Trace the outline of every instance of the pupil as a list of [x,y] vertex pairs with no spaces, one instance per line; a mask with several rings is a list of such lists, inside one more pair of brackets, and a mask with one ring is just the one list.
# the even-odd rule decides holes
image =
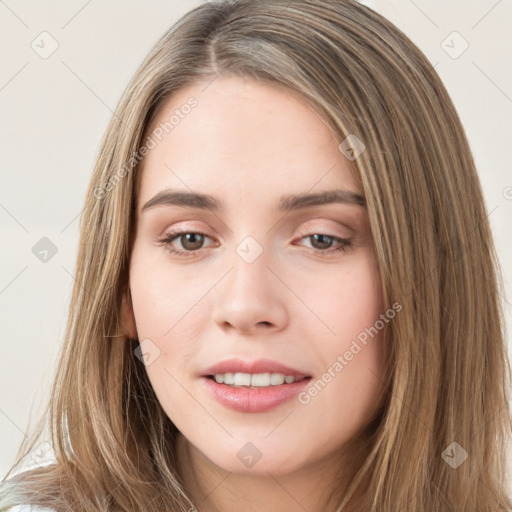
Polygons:
[[321,238],[327,239],[327,241],[323,244],[329,246],[329,242],[328,239],[332,238],[331,237],[324,235],[321,234],[317,235],[313,235],[313,236],[315,240],[318,240],[318,238],[323,239]]
[[[190,242],[189,237],[193,238],[192,239],[192,247],[187,247],[190,249],[195,249],[199,248],[201,244],[201,239],[202,235],[194,233],[188,233],[184,235],[186,240],[186,242],[184,245],[185,248],[187,248],[186,244]],[[199,247],[194,247],[194,238],[197,237],[198,237],[198,242],[196,239],[195,243],[200,245],[199,246]]]

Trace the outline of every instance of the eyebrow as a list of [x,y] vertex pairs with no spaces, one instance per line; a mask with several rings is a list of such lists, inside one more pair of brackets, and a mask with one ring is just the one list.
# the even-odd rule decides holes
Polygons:
[[[277,205],[277,210],[285,212],[315,206],[337,203],[366,207],[366,202],[362,195],[346,190],[337,189],[311,194],[306,193],[286,196],[282,196]],[[143,206],[141,212],[145,211],[158,206],[177,206],[201,209],[218,212],[223,209],[223,203],[217,198],[208,194],[168,189],[164,189],[158,193]]]

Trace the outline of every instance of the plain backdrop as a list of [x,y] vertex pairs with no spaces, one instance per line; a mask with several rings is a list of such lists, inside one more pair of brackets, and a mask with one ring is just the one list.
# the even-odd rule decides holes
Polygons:
[[[198,0],[103,1],[97,0],[75,0],[38,2],[7,0],[0,2],[0,216],[0,325],[2,354],[0,360],[0,473],[3,477],[14,460],[17,448],[46,400],[64,335],[75,270],[79,218],[101,138],[123,90],[154,42],[183,14],[202,2]],[[511,0],[377,0],[363,2],[391,20],[419,46],[437,70],[458,109],[475,157],[504,274],[508,340],[511,346],[512,241],[510,223],[512,216],[512,181],[511,164],[512,102],[511,49],[509,34],[512,18]],[[37,257],[40,247],[48,249],[47,262]]]

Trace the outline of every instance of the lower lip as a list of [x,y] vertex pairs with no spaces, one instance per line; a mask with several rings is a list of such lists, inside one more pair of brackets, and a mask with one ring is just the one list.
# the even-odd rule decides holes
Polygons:
[[233,387],[218,383],[213,379],[204,376],[202,380],[207,389],[213,396],[216,400],[225,406],[238,411],[251,413],[264,412],[276,407],[290,400],[299,393],[309,383],[310,377],[290,384],[286,384],[257,388]]

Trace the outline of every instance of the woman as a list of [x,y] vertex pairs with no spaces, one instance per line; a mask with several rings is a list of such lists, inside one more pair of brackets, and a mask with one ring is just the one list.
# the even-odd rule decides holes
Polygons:
[[[77,271],[65,344],[47,413],[55,462],[4,480],[0,511],[22,504],[77,511],[225,511],[238,510],[379,511],[509,511],[512,505],[504,483],[505,443],[511,427],[506,392],[510,377],[499,298],[499,270],[477,174],[463,128],[446,91],[427,59],[399,30],[381,16],[353,1],[305,0],[240,0],[205,4],[189,12],[157,42],[127,88],[107,130],[88,191],[82,219]],[[43,421],[26,453],[42,439]]]

